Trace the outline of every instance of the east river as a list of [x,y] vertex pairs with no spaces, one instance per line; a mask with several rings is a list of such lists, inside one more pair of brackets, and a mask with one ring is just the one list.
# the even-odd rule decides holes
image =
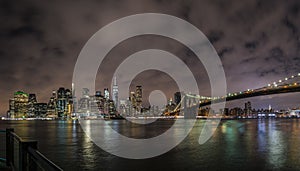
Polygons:
[[[184,141],[170,151],[162,155],[148,159],[136,159],[136,160],[121,158],[108,153],[103,150],[93,143],[83,131],[80,124],[76,121],[0,121],[0,129],[10,128],[14,128],[16,133],[22,137],[38,140],[38,149],[48,158],[65,170],[154,170],[231,170],[247,170],[251,171],[256,170],[300,170],[300,119],[250,119],[248,120],[223,120],[219,125],[213,136],[203,145],[198,145],[198,139],[205,120],[198,120],[190,133]],[[124,133],[131,137],[142,138],[152,137],[165,131],[174,124],[172,120],[163,120],[152,123],[150,127],[137,126],[136,124],[129,124],[124,120],[111,120],[106,122],[110,125],[117,131]],[[0,151],[3,155],[5,145],[4,140],[4,134],[0,135]]]

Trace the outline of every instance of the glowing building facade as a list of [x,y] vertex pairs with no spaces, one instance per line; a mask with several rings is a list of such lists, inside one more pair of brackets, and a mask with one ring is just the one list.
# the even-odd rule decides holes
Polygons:
[[10,117],[14,118],[23,118],[28,117],[28,105],[29,95],[27,93],[20,91],[18,91],[14,93],[13,106],[11,106],[13,110],[9,113],[14,113],[10,115],[12,116]]
[[118,94],[118,88],[116,75],[113,80],[112,93],[112,99],[114,103],[115,108],[118,109],[119,105]]

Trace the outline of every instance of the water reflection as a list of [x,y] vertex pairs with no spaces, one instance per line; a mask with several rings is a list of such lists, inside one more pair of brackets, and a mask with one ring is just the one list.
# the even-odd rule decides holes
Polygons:
[[259,146],[261,151],[265,153],[269,164],[272,169],[279,169],[283,167],[286,162],[288,156],[286,155],[287,147],[287,143],[281,128],[278,128],[278,126],[283,127],[279,124],[285,121],[280,121],[272,119],[268,119],[270,120],[259,120],[258,123],[258,133],[259,137],[258,140]]
[[[199,135],[205,121],[199,120],[188,137],[177,147],[165,154],[157,157],[145,160],[129,160],[120,158],[110,154],[102,150],[93,143],[86,135],[81,128],[80,124],[74,121],[0,121],[0,129],[13,128],[21,137],[30,137],[38,140],[38,147],[44,154],[61,167],[66,170],[74,169],[75,170],[161,170],[247,170],[299,170],[300,166],[300,120],[294,119],[271,120],[266,119],[258,120],[234,120],[222,121],[212,138],[206,143],[202,145],[198,144]],[[166,121],[158,122],[149,127],[142,127],[138,125],[132,125],[122,121],[108,121],[109,125],[98,123],[95,129],[105,132],[105,141],[110,142],[115,141],[114,137],[110,137],[111,131],[108,127],[111,127],[129,137],[152,137],[160,134],[170,127],[174,123]],[[182,133],[184,125],[178,127],[169,138],[168,141],[173,141],[173,138]]]
[[[79,120],[82,128],[90,139],[98,146],[112,154],[126,158],[147,158],[155,156],[158,154],[162,154],[165,152],[169,151],[170,147],[174,147],[184,139],[188,134],[194,121],[195,120],[191,120],[182,119],[176,120],[176,124],[173,124],[173,120],[168,122],[163,121],[160,123],[144,125],[136,124],[128,124],[128,121],[115,121],[93,120]],[[162,130],[161,123],[170,127],[171,124],[173,128],[165,130],[164,134],[156,134]],[[129,133],[130,134],[137,134],[139,138],[135,137],[129,138],[125,135]]]
[[265,120],[263,119],[259,119],[257,125],[258,123],[258,128],[257,132],[258,138],[257,137],[258,147],[258,151],[262,152],[263,153],[267,152],[266,151],[267,143],[266,139],[267,135],[266,128]]

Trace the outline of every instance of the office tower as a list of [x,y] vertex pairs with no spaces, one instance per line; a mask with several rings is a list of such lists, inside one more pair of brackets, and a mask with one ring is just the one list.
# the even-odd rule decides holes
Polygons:
[[28,99],[29,95],[27,93],[20,91],[18,91],[14,93],[14,117],[17,118],[24,118],[28,116],[27,113],[28,115]]
[[75,86],[73,82],[72,85],[71,91],[72,93],[71,92],[72,98],[72,115],[74,116],[77,111],[77,100],[79,99],[76,99],[75,90]]
[[181,92],[176,92],[174,95],[174,101],[177,106],[180,102],[181,100]]
[[95,109],[97,112],[97,114],[103,114],[104,112],[104,106],[105,100],[102,94],[101,95],[101,91],[96,91],[94,103],[95,103],[94,106],[95,104]]
[[72,91],[70,89],[66,89],[65,92],[66,93],[65,96],[66,94],[67,108],[66,113],[67,117],[71,117],[71,115],[73,111],[73,100]]
[[138,111],[141,111],[142,105],[142,86],[136,86],[136,91],[135,95],[136,99],[136,107]]
[[110,98],[110,96],[108,88],[105,88],[104,91],[104,98],[107,100],[111,99]]
[[89,104],[90,110],[89,108],[89,113],[94,114],[99,114],[98,101],[98,99],[96,95],[92,95],[94,96],[90,96],[89,100]]
[[115,109],[114,102],[113,100],[109,100],[108,103],[108,112],[110,116],[111,117],[115,115],[116,113]]
[[11,118],[15,118],[15,108],[14,105],[15,107],[14,103],[14,101],[15,103],[14,98],[11,98],[9,101],[9,109],[8,116],[6,117]]
[[245,109],[245,114],[248,115],[252,113],[251,110],[252,112],[251,101],[250,103],[249,101],[245,103],[245,107],[244,111]]
[[57,110],[56,105],[57,103],[56,92],[54,89],[52,92],[52,96],[51,96],[49,101],[47,105],[47,117],[55,118],[59,117],[57,115]]
[[130,92],[130,99],[129,99],[131,103],[131,105],[134,109],[136,106],[136,99],[135,92]]
[[116,75],[113,80],[112,93],[112,100],[114,101],[114,105],[116,108],[117,110],[118,108],[118,88]]
[[35,106],[33,106],[37,103],[36,96],[35,94],[29,94],[28,101],[28,117],[35,117]]
[[34,105],[35,111],[34,109],[35,114],[34,112],[35,117],[45,117],[47,113],[47,103],[35,103]]
[[78,109],[77,109],[78,111],[76,112],[80,113],[85,114],[90,112],[90,100],[89,89],[87,88],[83,88],[82,91],[82,97],[79,99],[78,104]]
[[67,100],[68,101],[72,100],[72,93],[70,89],[66,89],[65,91],[65,95]]
[[67,104],[68,106],[67,97],[67,93],[65,89],[65,88],[62,87],[57,90],[57,105],[56,103],[57,113],[58,117],[63,118],[65,118],[67,115]]

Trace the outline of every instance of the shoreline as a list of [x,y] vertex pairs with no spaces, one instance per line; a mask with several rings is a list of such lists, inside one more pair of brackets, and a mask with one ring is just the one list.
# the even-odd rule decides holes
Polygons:
[[[259,120],[272,119],[276,120],[281,119],[300,119],[300,117],[258,117],[248,118],[226,117],[228,118],[224,117],[198,117],[195,119],[200,120],[208,120],[206,119],[215,120]],[[105,121],[114,120],[171,120],[184,119],[184,117],[127,117],[129,118],[117,119],[82,119],[85,120],[107,120]],[[46,121],[76,121],[79,119],[74,119],[72,118],[68,119],[50,118],[0,118],[0,121],[33,121],[37,120]]]

